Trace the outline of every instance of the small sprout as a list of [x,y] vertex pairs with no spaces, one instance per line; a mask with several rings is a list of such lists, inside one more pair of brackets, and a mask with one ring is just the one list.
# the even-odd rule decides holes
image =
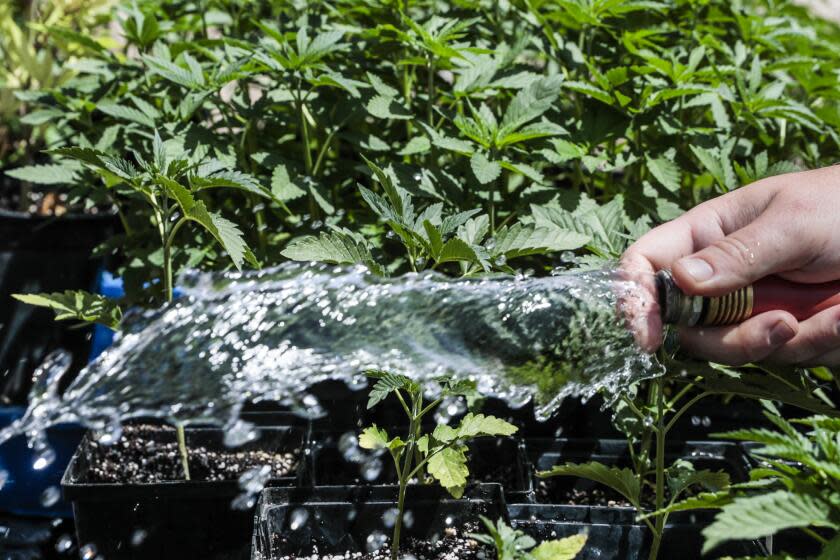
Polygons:
[[497,560],[574,560],[586,544],[587,537],[584,533],[557,540],[545,541],[539,544],[533,538],[521,531],[508,526],[503,519],[498,519],[496,524],[482,515],[481,519],[487,530],[487,534],[471,534],[470,537],[483,544],[494,547],[496,551]]

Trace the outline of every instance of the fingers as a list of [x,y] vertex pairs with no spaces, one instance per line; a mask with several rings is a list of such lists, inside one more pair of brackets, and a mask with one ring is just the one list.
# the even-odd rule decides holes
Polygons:
[[836,306],[823,311],[804,321],[800,322],[797,335],[767,357],[768,361],[809,366],[823,365],[827,366],[840,364],[840,306]]
[[800,326],[792,314],[782,311],[770,311],[751,318],[741,324],[725,327],[703,328],[683,328],[679,331],[681,347],[695,356],[715,362],[736,365],[761,361],[769,357],[797,335]]
[[633,334],[638,345],[646,352],[653,352],[661,346],[663,335],[663,326],[658,301],[658,296],[653,267],[650,262],[639,255],[629,254],[623,259],[621,265],[621,274],[625,281],[619,288],[619,306],[627,322],[628,327]]
[[789,269],[792,260],[798,258],[802,251],[797,245],[801,242],[796,235],[787,235],[786,221],[771,211],[763,214],[754,221],[742,228],[713,242],[708,246],[677,261],[672,267],[672,272],[677,283],[687,293],[711,296],[719,296],[750,284],[763,277]]

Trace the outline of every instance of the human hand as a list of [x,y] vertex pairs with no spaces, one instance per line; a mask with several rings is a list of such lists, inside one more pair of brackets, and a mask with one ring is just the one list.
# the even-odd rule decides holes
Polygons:
[[[644,287],[645,311],[631,317],[631,325],[641,345],[650,352],[662,343],[662,327],[653,272],[670,267],[677,285],[689,295],[720,296],[769,275],[775,275],[798,283],[817,283],[840,279],[840,166],[828,168],[767,178],[697,206],[680,217],[648,232],[627,250],[622,259],[622,270]],[[823,311],[804,321],[798,321],[786,311],[769,311],[755,316],[738,325],[721,327],[679,328],[680,347],[697,357],[733,365],[761,361],[808,365],[840,365],[840,305]]]

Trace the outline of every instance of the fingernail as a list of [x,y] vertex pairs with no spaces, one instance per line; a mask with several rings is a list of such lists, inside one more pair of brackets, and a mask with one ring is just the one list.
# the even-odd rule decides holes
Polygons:
[[769,339],[771,346],[778,346],[786,342],[795,336],[795,332],[784,320],[779,320],[771,329],[769,335]]
[[714,272],[711,266],[705,261],[701,259],[691,258],[679,260],[679,263],[694,280],[698,282],[703,282],[709,279],[713,276]]

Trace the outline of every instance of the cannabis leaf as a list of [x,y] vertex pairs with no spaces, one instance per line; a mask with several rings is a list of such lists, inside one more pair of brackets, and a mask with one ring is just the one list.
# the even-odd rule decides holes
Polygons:
[[100,295],[81,291],[68,290],[64,292],[37,294],[12,294],[12,297],[26,304],[49,308],[55,312],[57,320],[76,320],[86,323],[95,323],[103,325],[114,330],[118,330],[122,317],[122,311],[118,304],[113,300]]

